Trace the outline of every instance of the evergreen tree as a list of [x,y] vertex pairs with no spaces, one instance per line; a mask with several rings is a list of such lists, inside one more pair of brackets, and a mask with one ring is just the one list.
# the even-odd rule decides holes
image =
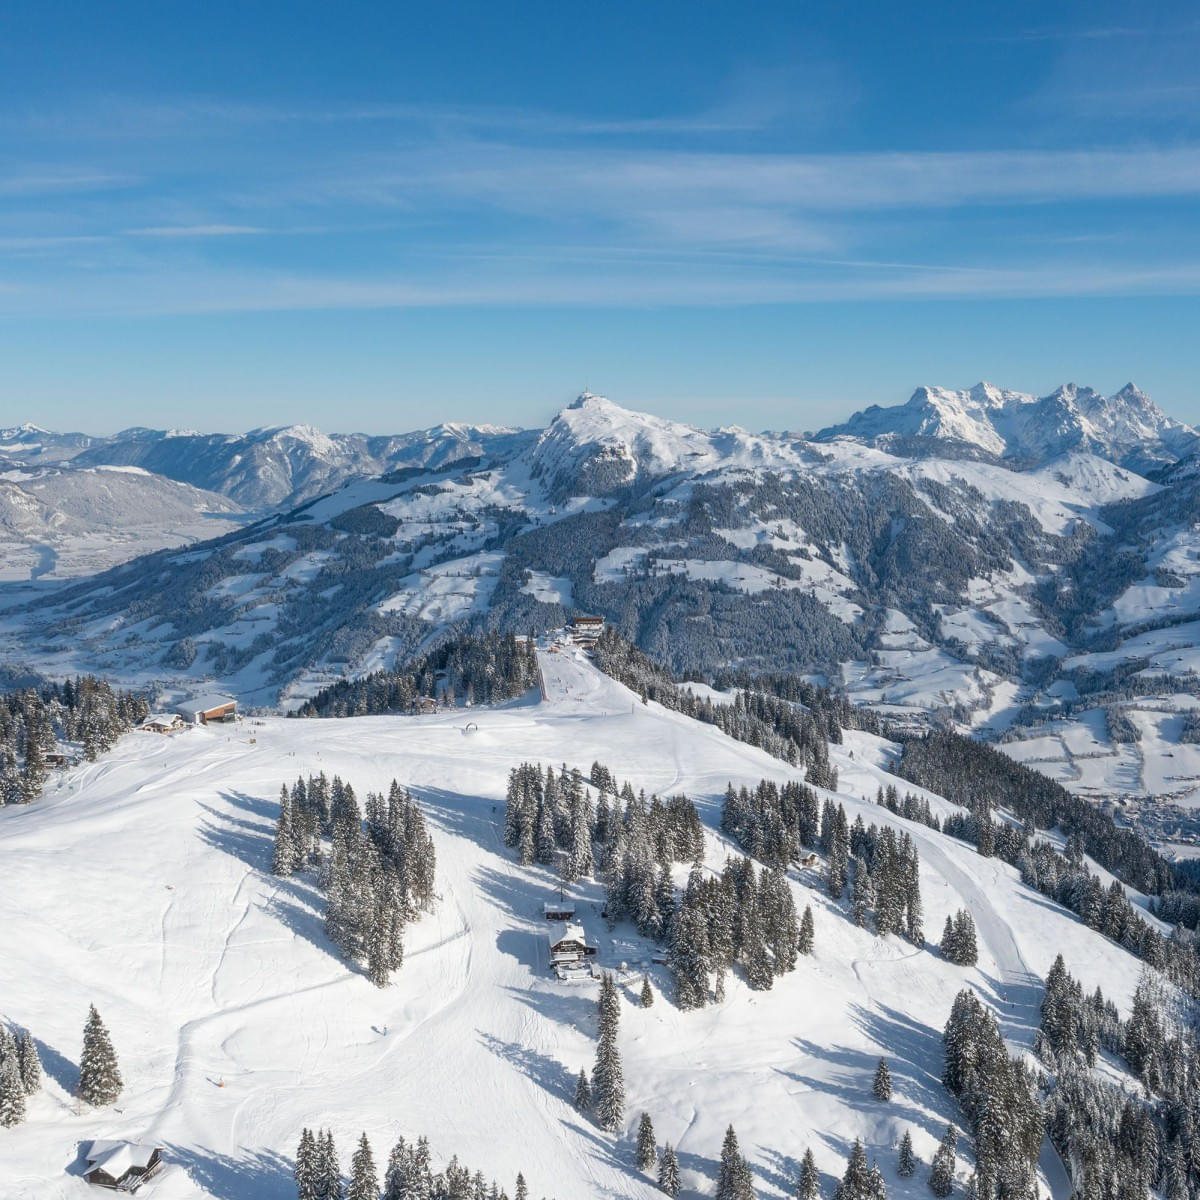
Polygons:
[[651,1120],[648,1113],[643,1112],[640,1118],[637,1137],[636,1152],[636,1164],[640,1170],[648,1170],[655,1165],[657,1158],[657,1146]]
[[119,1097],[123,1084],[116,1057],[109,1034],[94,1006],[91,1006],[84,1031],[83,1047],[80,1062],[79,1096],[87,1103],[96,1106],[111,1104]]
[[272,861],[272,872],[279,876],[291,876],[299,865],[297,850],[298,841],[291,801],[286,785],[281,787],[279,815],[276,828]]
[[718,1176],[717,1188],[715,1194],[716,1200],[753,1200],[753,1189],[751,1172],[748,1163],[741,1154],[736,1133],[730,1124],[723,1141]]
[[577,1081],[574,1097],[574,1107],[581,1112],[588,1112],[592,1106],[592,1093],[586,1069],[581,1067]]
[[41,1067],[35,1041],[29,1030],[23,1029],[16,1038],[16,1056],[23,1089],[26,1095],[34,1094],[41,1086]]
[[891,1100],[892,1087],[889,1067],[886,1058],[880,1057],[873,1080],[872,1093],[876,1100],[884,1102]]
[[856,1138],[838,1192],[839,1200],[874,1200],[873,1194],[874,1190],[870,1169],[862,1142]]
[[663,1148],[659,1163],[658,1180],[658,1188],[669,1197],[677,1197],[681,1186],[677,1154],[670,1144],[666,1143]]
[[602,1128],[612,1133],[618,1131],[623,1123],[625,1095],[622,1064],[614,1035],[602,1036],[598,1045],[596,1062],[592,1076],[593,1102],[597,1119]]
[[795,1200],[820,1200],[820,1178],[811,1149],[807,1148],[803,1157],[795,1193]]
[[915,1174],[916,1164],[910,1130],[906,1130],[901,1141],[897,1169],[898,1175],[903,1178],[910,1178]]
[[365,1131],[352,1158],[351,1171],[351,1180],[347,1195],[347,1200],[379,1200],[379,1189],[378,1178],[372,1152]]
[[296,1157],[294,1176],[297,1188],[298,1200],[317,1200],[318,1194],[317,1172],[318,1170],[316,1141],[310,1129],[305,1127],[302,1131]]
[[316,1158],[316,1192],[317,1200],[345,1200],[339,1161],[331,1129],[317,1135]]
[[514,1200],[528,1200],[528,1188],[525,1180],[523,1174],[519,1172],[516,1179]]
[[951,1195],[954,1184],[955,1156],[957,1145],[957,1132],[953,1126],[948,1126],[933,1160],[929,1181],[930,1190],[935,1197],[943,1198]]
[[652,1006],[654,1001],[653,993],[648,976],[644,977],[639,999],[641,1008],[648,1008]]
[[801,954],[812,955],[814,946],[814,923],[811,906],[806,905],[800,921],[797,949]]
[[15,1056],[9,1054],[0,1059],[0,1127],[13,1127],[20,1123],[25,1117],[26,1100]]

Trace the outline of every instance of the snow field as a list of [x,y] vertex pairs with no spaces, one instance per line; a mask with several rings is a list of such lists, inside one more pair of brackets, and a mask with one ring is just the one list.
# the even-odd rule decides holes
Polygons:
[[[896,1146],[906,1127],[926,1163],[948,1121],[962,1119],[941,1085],[941,1030],[958,988],[971,983],[994,1005],[1012,1046],[1028,1046],[1036,1023],[1041,978],[1060,949],[1074,975],[1126,1007],[1139,971],[1134,959],[1018,883],[1012,869],[863,800],[890,781],[891,743],[853,732],[833,754],[848,815],[907,829],[920,851],[927,936],[935,942],[947,914],[968,905],[981,936],[979,968],[965,971],[903,941],[862,931],[825,895],[816,871],[793,876],[797,906],[813,905],[817,952],[764,993],[731,978],[723,1005],[682,1014],[667,1001],[664,968],[651,967],[657,1002],[649,1011],[634,1006],[638,983],[625,988],[619,1038],[627,1089],[626,1133],[613,1139],[571,1108],[574,1075],[595,1056],[595,987],[559,985],[546,973],[541,902],[555,893],[546,869],[518,866],[500,838],[507,772],[523,760],[588,768],[595,758],[639,789],[693,797],[709,831],[706,866],[717,871],[732,848],[716,830],[725,785],[796,777],[786,763],[637,697],[595,670],[576,650],[540,654],[547,700],[429,716],[259,723],[196,729],[168,738],[131,734],[105,759],[65,774],[35,806],[0,810],[5,886],[0,895],[1,1014],[37,1035],[48,1079],[22,1126],[1,1135],[0,1194],[15,1200],[86,1196],[75,1147],[96,1137],[159,1139],[173,1164],[149,1194],[166,1199],[291,1197],[290,1162],[301,1126],[332,1126],[345,1161],[361,1129],[383,1160],[396,1135],[429,1135],[438,1162],[454,1154],[510,1187],[520,1169],[534,1196],[635,1198],[659,1194],[632,1166],[632,1133],[643,1108],[679,1151],[686,1197],[710,1196],[724,1127],[733,1122],[764,1197],[788,1196],[802,1152],[811,1144],[828,1186],[857,1136],[879,1160],[894,1198],[926,1196],[924,1170],[909,1182],[894,1176]],[[405,965],[382,991],[333,955],[322,933],[322,903],[306,877],[281,880],[267,874],[279,783],[322,770],[353,782],[360,799],[397,778],[419,796],[437,845],[439,907],[407,930]],[[112,1032],[127,1087],[114,1109],[76,1111],[71,1096],[87,1004],[94,1001]],[[594,881],[571,888],[605,965],[648,960],[650,947],[623,925],[610,936],[598,914],[601,888]],[[879,1055],[889,1056],[896,1094],[885,1106],[869,1096]]]

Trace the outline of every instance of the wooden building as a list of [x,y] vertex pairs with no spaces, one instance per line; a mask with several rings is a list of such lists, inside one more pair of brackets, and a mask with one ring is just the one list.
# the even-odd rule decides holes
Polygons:
[[582,926],[569,922],[562,930],[550,930],[547,935],[552,967],[581,963],[585,958],[596,954],[596,948],[588,944]]
[[162,734],[166,734],[183,727],[184,722],[178,712],[168,714],[154,714],[146,719],[139,728],[143,731]]
[[575,904],[571,901],[560,900],[543,902],[544,916],[546,920],[572,922],[575,915]]
[[603,616],[587,615],[580,615],[575,618],[568,631],[571,642],[586,648],[592,646],[597,641],[604,629],[604,620]]
[[200,724],[234,720],[237,713],[237,699],[223,694],[211,693],[191,698],[176,705],[174,711],[185,723]]
[[156,1146],[125,1141],[96,1140],[92,1142],[86,1154],[87,1167],[82,1176],[88,1183],[114,1190],[132,1193],[160,1169],[162,1162],[162,1149]]

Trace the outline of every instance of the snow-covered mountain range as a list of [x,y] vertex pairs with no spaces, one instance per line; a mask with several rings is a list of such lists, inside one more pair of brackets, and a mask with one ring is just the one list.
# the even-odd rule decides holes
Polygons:
[[818,442],[845,436],[888,447],[903,439],[933,438],[964,445],[993,456],[1040,463],[1069,452],[1083,451],[1140,471],[1177,461],[1196,448],[1198,437],[1196,430],[1165,415],[1152,400],[1130,383],[1108,398],[1090,388],[1066,384],[1044,397],[999,389],[983,381],[965,392],[933,387],[919,387],[906,404],[890,407],[873,406],[852,416],[846,423],[826,428],[814,436]]
[[[997,738],[1076,788],[1105,799],[1158,798],[1146,821],[1169,820],[1174,841],[1188,838],[1200,771],[1182,724],[1200,690],[1200,479],[1189,453],[1197,436],[1130,386],[1110,398],[1068,386],[1042,399],[982,386],[963,393],[924,388],[901,409],[873,410],[813,437],[693,428],[584,394],[539,432],[446,425],[372,442],[357,458],[354,439],[268,430],[239,439],[143,433],[76,448],[59,471],[67,479],[100,452],[138,457],[206,481],[217,495],[317,495],[204,545],[148,555],[74,585],[5,593],[4,657],[60,675],[88,667],[126,680],[212,680],[257,704],[294,704],[331,680],[394,666],[461,626],[556,627],[581,608],[601,613],[652,655],[691,677],[786,671],[817,677],[902,720],[945,721]],[[33,461],[37,432],[24,429],[8,439]],[[1113,717],[1113,708],[1130,708],[1135,736]]]

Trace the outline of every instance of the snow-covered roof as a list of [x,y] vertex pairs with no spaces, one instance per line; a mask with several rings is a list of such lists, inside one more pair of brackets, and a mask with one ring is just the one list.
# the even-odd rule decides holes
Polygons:
[[185,716],[194,717],[200,714],[211,710],[236,704],[236,698],[227,695],[216,693],[210,693],[186,699],[175,706],[177,712]]
[[148,716],[143,723],[143,727],[157,725],[170,726],[178,722],[180,716],[176,713],[163,714],[161,713]]
[[577,942],[582,945],[587,945],[585,932],[582,926],[576,923],[571,922],[559,929],[548,931],[547,936],[549,944],[552,948],[563,942]]
[[545,901],[543,907],[544,913],[557,912],[566,912],[574,914],[575,906],[574,902],[561,900],[559,901]]
[[143,1170],[147,1168],[154,1153],[161,1148],[148,1144],[140,1144],[127,1141],[97,1140],[92,1142],[87,1154],[88,1169],[102,1169],[114,1179],[118,1179],[132,1168]]

